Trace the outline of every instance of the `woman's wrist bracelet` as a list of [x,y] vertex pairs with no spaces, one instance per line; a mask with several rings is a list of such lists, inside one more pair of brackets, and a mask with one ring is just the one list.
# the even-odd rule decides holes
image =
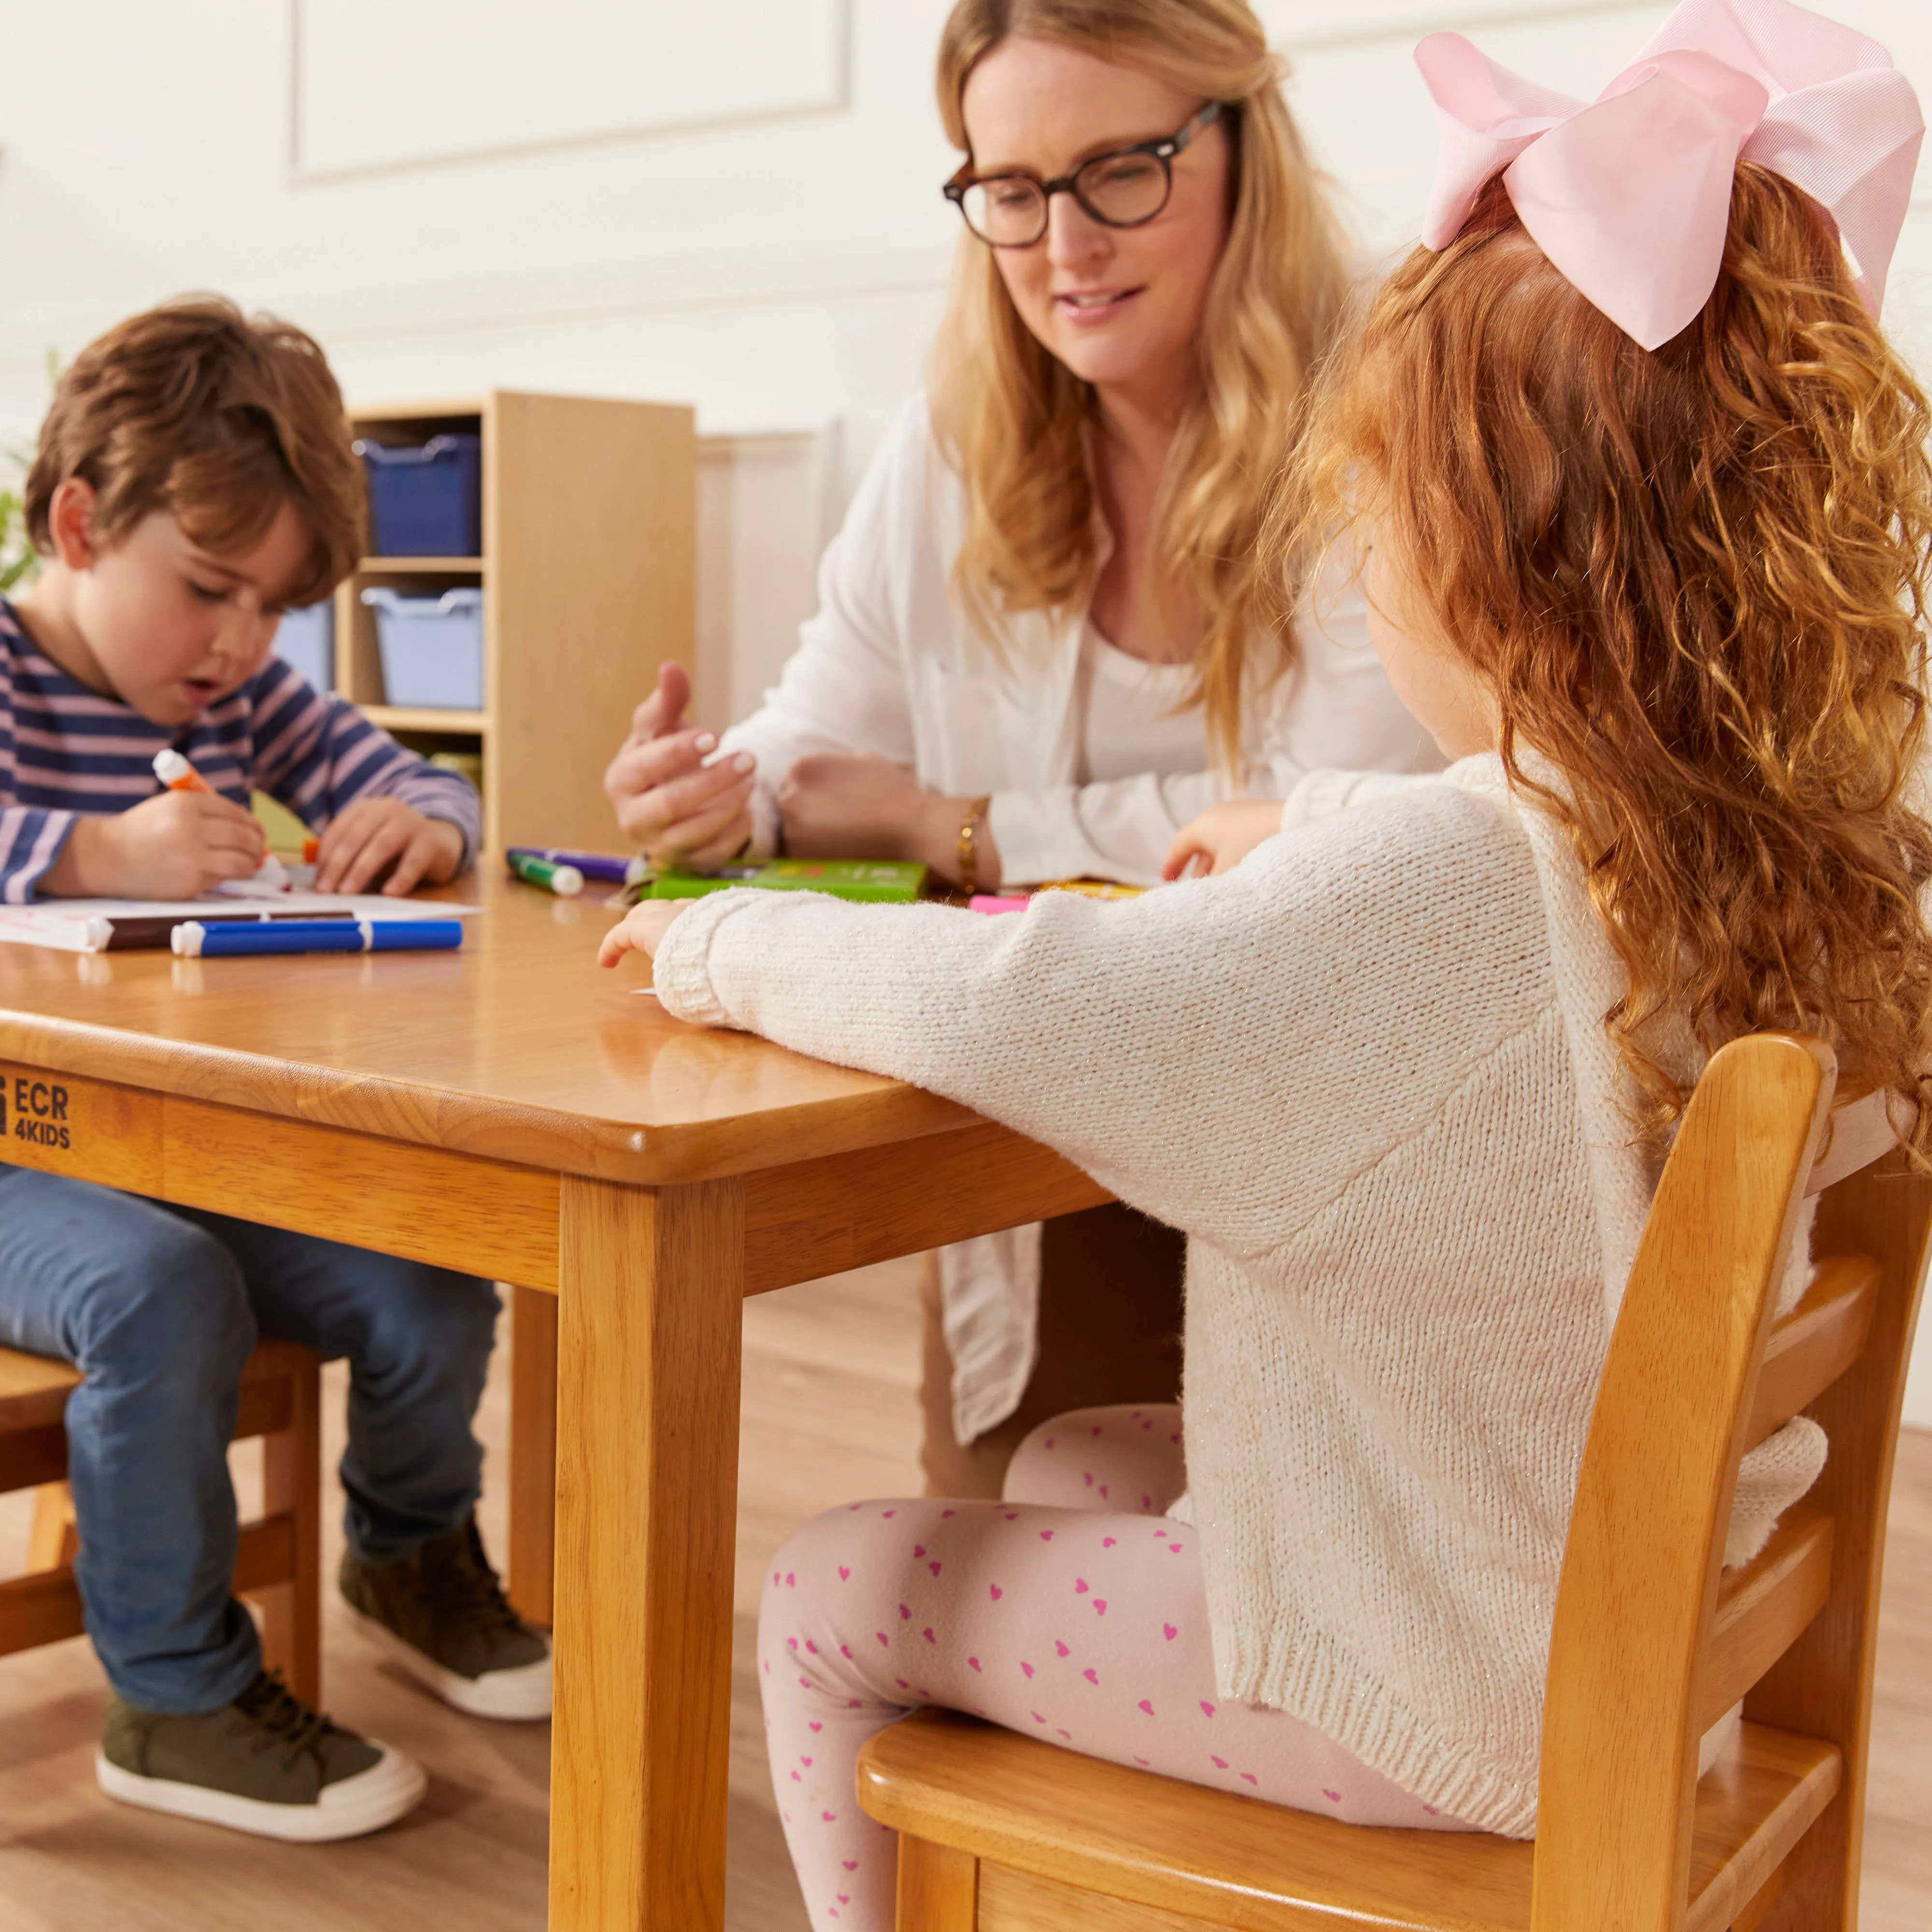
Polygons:
[[959,890],[970,896],[978,890],[979,832],[990,807],[991,795],[985,795],[970,801],[965,808],[958,836],[956,850],[956,872]]

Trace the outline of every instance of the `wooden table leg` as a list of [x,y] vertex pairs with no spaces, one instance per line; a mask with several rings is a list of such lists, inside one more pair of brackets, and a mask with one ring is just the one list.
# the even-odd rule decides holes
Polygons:
[[742,1183],[731,1180],[654,1191],[565,1176],[560,1198],[556,1684],[551,1788],[550,1928],[562,1932],[720,1932],[723,1921],[744,1223]]
[[512,1322],[508,1577],[509,1598],[520,1614],[532,1624],[548,1628],[553,1621],[556,1442],[557,1298],[548,1293],[514,1286],[510,1292]]

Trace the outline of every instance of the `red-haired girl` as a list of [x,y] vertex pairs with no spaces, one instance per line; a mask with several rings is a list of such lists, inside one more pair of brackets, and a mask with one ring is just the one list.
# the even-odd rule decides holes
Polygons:
[[[1438,36],[1421,56],[1450,130],[1428,240],[1386,287],[1329,386],[1277,524],[1280,543],[1337,521],[1360,542],[1380,652],[1400,692],[1455,763],[1438,778],[1307,778],[1281,808],[1227,808],[1181,838],[1216,872],[1118,904],[1048,893],[1006,918],[743,892],[632,914],[606,950],[650,949],[668,1010],[932,1087],[1050,1144],[1189,1238],[1186,1409],[1065,1415],[1022,1447],[1001,1502],[872,1501],[828,1513],[796,1534],[768,1578],[760,1643],[772,1762],[793,1853],[818,1932],[890,1925],[893,1846],[853,1799],[859,1744],[914,1705],[946,1703],[1091,1754],[1370,1823],[1532,1834],[1548,1637],[1575,1479],[1607,1342],[1665,1142],[1703,1058],[1734,1034],[1790,1026],[1833,1042],[1844,1094],[1923,1148],[1932,951],[1922,910],[1932,835],[1906,796],[1922,742],[1924,606],[1932,519],[1928,406],[1872,320],[1921,130],[1912,92],[1874,44],[1778,0],[1690,0],[1598,104],[1564,103]],[[1821,1433],[1798,1421],[1746,1460],[1728,1555],[1748,1556],[1822,1464]]]

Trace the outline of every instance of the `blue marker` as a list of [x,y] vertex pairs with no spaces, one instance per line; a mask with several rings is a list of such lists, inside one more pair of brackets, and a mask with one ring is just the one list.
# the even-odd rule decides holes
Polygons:
[[321,952],[357,952],[460,949],[464,938],[460,920],[359,920],[346,917],[229,924],[188,921],[173,928],[171,949],[177,956],[189,958]]

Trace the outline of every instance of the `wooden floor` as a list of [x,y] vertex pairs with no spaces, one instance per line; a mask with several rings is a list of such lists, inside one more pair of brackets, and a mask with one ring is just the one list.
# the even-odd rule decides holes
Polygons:
[[[419,1922],[483,1932],[533,1932],[543,1924],[548,1729],[465,1720],[419,1694],[342,1626],[331,1593],[326,1623],[326,1702],[341,1719],[410,1750],[430,1768],[430,1796],[412,1818],[374,1838],[326,1848],[283,1847],[111,1806],[97,1792],[91,1770],[105,1692],[90,1652],[81,1641],[0,1662],[0,1931],[251,1932],[278,1924],[332,1932]],[[917,1314],[912,1264],[901,1262],[762,1298],[747,1308],[729,1909],[730,1932],[806,1932],[766,1783],[750,1640],[764,1562],[792,1525],[821,1508],[853,1497],[916,1490]],[[1932,1434],[1907,1437],[1893,1506],[1868,1822],[1863,1932],[1922,1932],[1932,1921]],[[505,1382],[500,1358],[483,1418],[490,1459],[484,1521],[492,1549],[501,1550]],[[0,1576],[17,1570],[24,1553],[28,1514],[24,1498],[0,1498]],[[340,1370],[335,1370],[327,1409],[340,1426]],[[240,1462],[244,1507],[254,1472]],[[330,1565],[340,1544],[332,1508]]]

